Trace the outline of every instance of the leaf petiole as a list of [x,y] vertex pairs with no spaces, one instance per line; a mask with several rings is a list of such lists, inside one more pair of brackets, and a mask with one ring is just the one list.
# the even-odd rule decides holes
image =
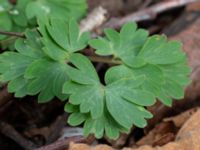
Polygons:
[[9,36],[13,36],[21,38],[25,38],[25,35],[22,33],[14,32],[0,31],[0,34],[3,35]]
[[109,58],[94,56],[86,56],[93,62],[105,63],[110,64],[121,64],[123,63],[119,60],[113,59],[114,58]]

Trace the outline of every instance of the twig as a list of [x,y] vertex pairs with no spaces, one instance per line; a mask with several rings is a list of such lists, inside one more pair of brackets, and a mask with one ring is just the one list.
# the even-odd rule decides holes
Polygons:
[[123,63],[119,60],[116,60],[109,58],[94,56],[86,56],[93,62],[97,62],[111,64],[121,64]]
[[21,38],[25,38],[25,35],[22,33],[14,32],[0,31],[0,34],[9,36],[13,36]]
[[68,138],[56,141],[56,142],[42,147],[40,148],[34,149],[37,150],[58,150],[67,149],[69,146],[70,142],[74,142],[81,143],[87,142],[87,139],[81,136],[75,136],[77,137]]
[[10,100],[11,100],[12,96],[12,94],[8,93],[7,88],[3,88],[0,92],[0,107],[1,107],[5,104]]
[[12,37],[14,36],[10,37],[6,39],[0,41],[0,46],[12,44],[10,43],[14,43],[12,42],[14,41],[18,38],[16,37]]
[[101,6],[96,8],[86,17],[88,18],[83,19],[80,24],[80,26],[81,32],[90,31],[91,31],[95,28],[98,27],[103,24],[106,19],[107,10],[106,10],[102,7]]
[[145,2],[138,8],[140,9],[144,9],[152,3],[152,0],[145,0]]
[[12,139],[13,140],[26,150],[34,150],[36,147],[36,145],[30,141],[26,139],[22,136],[10,125],[4,122],[0,122],[0,132],[6,136]]
[[58,117],[57,118],[54,123],[50,126],[50,131],[48,139],[45,140],[47,140],[46,143],[49,144],[55,141],[60,136],[61,132],[61,131],[66,124],[66,121],[67,115],[65,112],[64,114]]
[[103,28],[107,27],[118,28],[122,26],[123,24],[132,21],[136,21],[134,22],[149,20],[156,18],[159,13],[175,8],[180,7],[186,5],[190,3],[193,3],[198,1],[200,0],[169,0],[171,1],[162,2],[154,5],[150,7],[137,12],[133,13],[122,18],[113,18],[104,25]]

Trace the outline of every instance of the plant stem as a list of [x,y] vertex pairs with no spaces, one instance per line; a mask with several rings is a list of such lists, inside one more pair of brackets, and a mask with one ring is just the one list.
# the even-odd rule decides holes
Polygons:
[[4,40],[1,40],[0,43],[0,45],[9,44],[13,42],[13,41],[17,39],[17,37],[10,37]]
[[0,34],[9,36],[13,36],[21,38],[25,38],[25,35],[23,33],[11,32],[4,31],[0,31]]
[[119,60],[116,60],[103,57],[93,56],[86,56],[93,62],[97,62],[111,64],[121,64],[123,63]]
[[[111,64],[121,64],[123,63],[119,60],[116,60],[112,58],[113,59],[103,57],[93,56],[88,56],[89,59],[93,62],[97,62]],[[9,36],[13,36],[21,38],[25,38],[25,35],[23,33],[11,32],[4,31],[0,31],[0,34]],[[2,41],[1,45],[3,43]]]

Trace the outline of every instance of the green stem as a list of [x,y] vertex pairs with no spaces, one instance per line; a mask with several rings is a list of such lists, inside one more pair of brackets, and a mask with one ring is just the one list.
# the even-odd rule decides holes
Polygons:
[[0,31],[0,34],[3,35],[9,36],[13,36],[21,38],[25,38],[25,35],[22,33],[14,32]]
[[11,43],[17,39],[17,37],[10,37],[4,40],[0,40],[0,45],[7,45]]
[[116,60],[103,57],[93,56],[86,56],[93,62],[105,63],[110,64],[122,64],[122,62],[120,60]]
[[[112,58],[113,59],[103,57],[93,56],[86,56],[93,62],[105,63],[110,64],[121,64],[123,63],[119,60],[114,59]],[[21,38],[25,38],[25,35],[23,33],[11,32],[4,31],[0,31],[0,34],[4,35],[17,37]],[[2,42],[1,40],[0,44],[1,44],[5,41]]]

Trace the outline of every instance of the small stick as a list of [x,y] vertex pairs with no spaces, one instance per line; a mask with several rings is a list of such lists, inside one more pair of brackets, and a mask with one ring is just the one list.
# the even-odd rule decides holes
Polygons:
[[22,33],[14,32],[0,31],[1,36],[2,35],[13,36],[21,38],[25,38],[25,35]]
[[67,138],[60,140],[57,141],[51,144],[44,146],[40,148],[34,149],[37,150],[60,150],[67,149],[69,146],[70,142],[82,143],[87,142],[87,139],[81,136],[77,136],[75,137]]
[[103,28],[108,27],[114,28],[118,28],[122,26],[123,24],[132,21],[136,21],[134,22],[149,20],[156,18],[158,14],[168,10],[171,9],[179,7],[184,6],[191,3],[197,2],[200,0],[170,0],[168,1],[159,3],[154,5],[150,7],[134,13],[128,15],[122,18],[113,18],[104,25],[103,24]]
[[5,104],[11,100],[13,96],[11,95],[13,94],[8,93],[7,88],[4,87],[0,92],[0,108]]
[[91,31],[97,27],[101,26],[103,24],[106,19],[107,10],[106,10],[102,7],[101,6],[96,8],[86,17],[86,18],[82,20],[80,24],[80,28],[81,32]]
[[21,135],[10,125],[4,122],[0,122],[0,132],[6,136],[12,139],[13,140],[26,150],[34,150],[36,147],[36,145],[30,141],[26,139]]
[[48,139],[45,140],[47,140],[46,143],[49,144],[55,141],[60,136],[61,132],[61,131],[66,124],[66,121],[67,115],[65,112],[64,114],[58,117],[57,118],[54,123],[50,126],[50,131]]
[[138,8],[140,9],[144,9],[153,2],[151,1],[153,0],[145,0],[145,2]]
[[123,63],[119,60],[114,60],[111,58],[102,57],[94,56],[86,56],[93,62],[105,63],[110,64],[121,64]]

